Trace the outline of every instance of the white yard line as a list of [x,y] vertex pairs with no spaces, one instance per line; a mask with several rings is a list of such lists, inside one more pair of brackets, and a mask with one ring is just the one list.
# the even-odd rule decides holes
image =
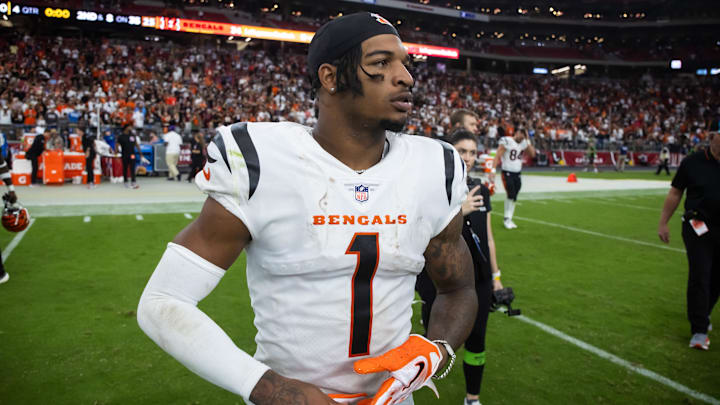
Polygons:
[[550,326],[527,317],[523,315],[512,317],[524,322],[533,325],[550,334],[609,361],[627,369],[696,399],[714,405],[720,405],[720,400],[705,394],[701,393],[661,375],[642,367],[635,366],[630,362],[596,347],[564,333]]
[[[568,226],[524,217],[514,216],[513,219],[517,219],[533,223],[554,227],[587,234],[606,238],[646,246],[667,250],[683,253],[685,253],[685,250],[663,245],[652,243],[626,238],[578,228]],[[493,212],[494,214],[499,216],[503,214]]]
[[31,219],[26,229],[18,233],[11,241],[7,247],[3,249],[2,260],[3,265],[9,257],[12,252],[17,246],[23,238],[27,231],[31,228],[35,221],[35,219]]
[[140,221],[144,220],[144,217],[143,216],[138,214],[137,216],[136,214],[136,218],[139,222]]
[[184,217],[188,219],[192,219],[192,215],[188,213],[184,213]]
[[83,218],[83,222],[87,223],[91,222],[91,218],[90,216],[86,216]]

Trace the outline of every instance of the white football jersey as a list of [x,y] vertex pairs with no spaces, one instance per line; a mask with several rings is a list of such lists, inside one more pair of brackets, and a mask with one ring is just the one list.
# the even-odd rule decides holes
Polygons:
[[443,230],[459,211],[467,192],[464,163],[451,145],[422,137],[387,132],[387,151],[381,161],[360,175],[323,149],[312,136],[310,127],[286,123],[241,123],[218,128],[218,134],[208,148],[208,163],[195,179],[197,186],[244,222],[253,237],[247,248],[247,280],[257,329],[255,357],[283,376],[299,379],[316,385],[328,393],[375,393],[388,374],[357,375],[353,369],[353,362],[367,356],[377,356],[403,343],[410,334],[415,280],[425,263],[423,254],[430,240]]
[[522,168],[523,160],[522,152],[528,147],[528,141],[525,139],[518,144],[512,136],[504,136],[499,141],[499,145],[505,146],[505,151],[502,157],[502,170],[512,172],[521,172]]

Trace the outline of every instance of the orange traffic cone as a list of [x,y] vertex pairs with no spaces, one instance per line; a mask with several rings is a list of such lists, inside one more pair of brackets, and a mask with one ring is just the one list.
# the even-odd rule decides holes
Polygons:
[[575,173],[570,173],[567,179],[567,182],[572,183],[576,183],[577,181],[577,177]]

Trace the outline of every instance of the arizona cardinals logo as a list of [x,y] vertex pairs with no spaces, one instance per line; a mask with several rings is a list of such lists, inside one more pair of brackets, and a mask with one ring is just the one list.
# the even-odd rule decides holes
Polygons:
[[210,167],[205,167],[202,172],[206,180],[209,181],[211,176],[211,174],[209,168]]
[[388,20],[378,14],[374,13],[371,13],[370,15],[375,18],[377,22],[391,26],[393,26]]

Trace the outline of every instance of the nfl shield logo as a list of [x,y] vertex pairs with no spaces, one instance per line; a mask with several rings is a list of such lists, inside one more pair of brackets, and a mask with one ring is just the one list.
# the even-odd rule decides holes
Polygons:
[[361,184],[362,185],[359,185],[355,186],[355,199],[360,202],[364,202],[368,200],[369,196],[368,187]]

